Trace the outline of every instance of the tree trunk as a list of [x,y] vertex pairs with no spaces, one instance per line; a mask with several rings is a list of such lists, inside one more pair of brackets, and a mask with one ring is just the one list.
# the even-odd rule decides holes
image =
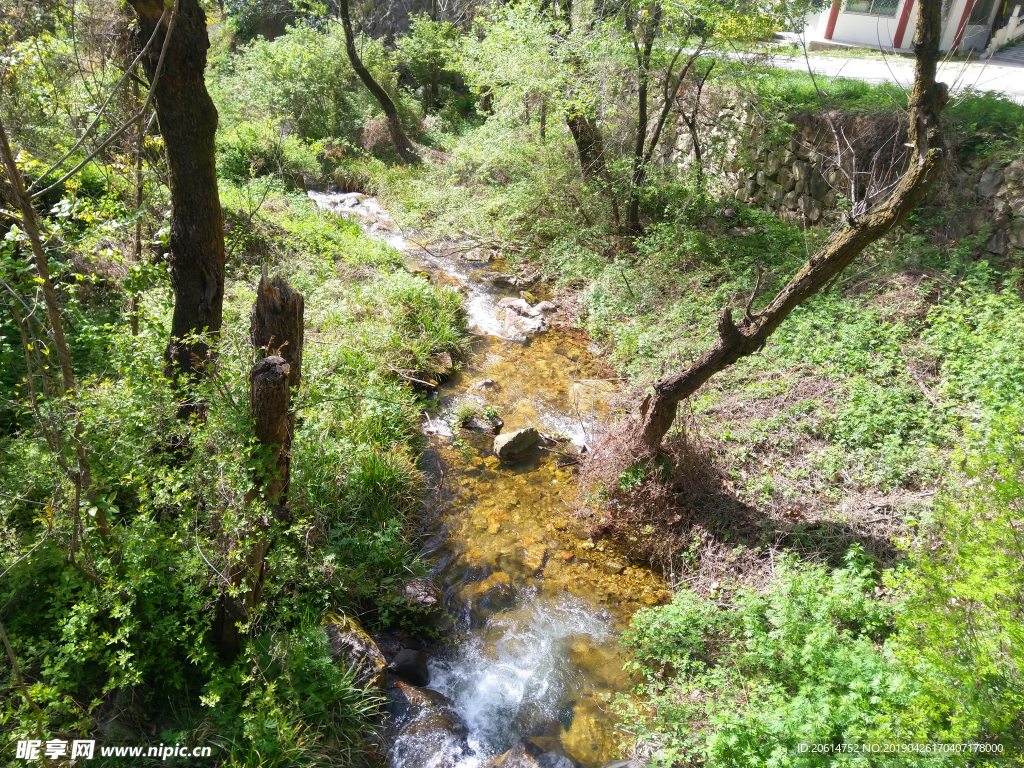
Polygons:
[[576,145],[582,179],[586,182],[596,181],[604,187],[609,197],[615,226],[620,227],[620,212],[606,164],[603,140],[600,132],[594,121],[581,112],[577,111],[567,115],[566,122]]
[[418,163],[421,158],[402,128],[395,104],[385,90],[376,82],[362,63],[355,46],[354,36],[350,16],[348,0],[339,0],[339,5],[346,43],[346,51],[350,62],[357,75],[381,106],[387,120],[393,144],[404,162],[408,164]]
[[909,139],[916,151],[911,165],[890,195],[860,217],[851,220],[831,237],[826,245],[814,255],[764,309],[751,315],[748,306],[739,326],[732,321],[732,308],[724,308],[718,323],[718,338],[714,345],[686,370],[661,379],[654,384],[654,393],[645,398],[638,411],[635,434],[637,451],[649,455],[656,452],[674,420],[678,403],[693,393],[716,373],[760,349],[775,330],[798,305],[816,293],[853,261],[868,246],[902,223],[920,202],[939,176],[945,157],[939,114],[949,99],[946,85],[935,82],[941,24],[940,16],[941,0],[922,0],[917,23],[915,80],[909,103],[910,120]]
[[290,367],[289,381],[292,388],[297,388],[301,383],[302,358],[304,339],[304,300],[302,294],[292,289],[284,278],[278,277],[271,281],[264,270],[257,290],[257,294],[251,317],[250,338],[255,349],[264,351],[266,356],[279,355]]
[[[165,42],[166,29],[161,33],[141,63],[153,87],[158,123],[166,148],[172,199],[172,215],[170,237],[170,275],[174,298],[171,337],[166,353],[171,375],[197,374],[210,353],[209,345],[188,340],[194,334],[207,333],[212,341],[221,331],[225,260],[223,218],[217,187],[215,144],[218,114],[205,86],[206,53],[209,46],[205,14],[198,0],[178,0],[177,16],[171,37]],[[160,22],[165,4],[160,0],[127,0],[138,16],[140,49]]]
[[646,178],[645,150],[649,125],[648,104],[648,92],[650,76],[650,62],[654,44],[661,18],[662,10],[659,3],[648,23],[644,25],[643,47],[634,41],[634,49],[636,54],[638,95],[637,133],[634,145],[634,153],[627,205],[627,229],[635,234],[639,228],[639,189],[644,185]]
[[[257,440],[264,452],[261,456],[261,468],[254,479],[255,490],[245,498],[248,505],[260,495],[280,518],[290,482],[290,459],[294,416],[290,412],[289,364],[280,356],[271,355],[258,362],[252,370],[250,378],[250,413],[254,421]],[[239,592],[234,596],[229,590],[221,593],[213,628],[214,640],[224,658],[232,658],[240,652],[243,637],[238,625],[246,623],[262,599],[267,568],[266,558],[273,544],[269,517],[262,513],[250,520],[241,538],[233,547],[235,552],[244,551],[244,556],[230,567],[228,581]]]

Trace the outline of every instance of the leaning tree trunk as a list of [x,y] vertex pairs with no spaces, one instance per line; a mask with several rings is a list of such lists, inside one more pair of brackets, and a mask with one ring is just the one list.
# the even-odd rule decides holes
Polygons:
[[678,403],[693,393],[716,373],[760,349],[775,330],[798,305],[815,294],[854,260],[868,246],[902,223],[922,200],[939,176],[946,155],[939,116],[949,97],[945,84],[935,82],[941,27],[941,0],[921,0],[915,42],[916,63],[915,80],[909,103],[909,139],[914,151],[910,166],[890,195],[864,214],[850,221],[833,235],[822,249],[816,253],[762,311],[750,315],[749,306],[738,326],[732,321],[732,308],[724,308],[718,322],[718,338],[714,345],[686,370],[658,380],[640,406],[636,421],[635,446],[639,453],[655,453],[674,420]]
[[393,144],[404,162],[410,164],[419,162],[420,158],[414,146],[402,128],[396,106],[388,94],[375,80],[363,64],[356,50],[348,0],[339,0],[339,5],[346,43],[346,50],[348,58],[357,75],[381,106],[387,120]]
[[[171,37],[165,40],[166,30],[158,31],[155,42],[143,59],[143,66],[153,88],[160,131],[164,139],[170,179],[172,210],[170,238],[170,276],[174,297],[171,336],[166,353],[171,375],[197,374],[210,353],[209,344],[188,339],[192,335],[206,333],[211,340],[221,331],[225,256],[222,212],[217,187],[215,144],[218,114],[205,86],[206,53],[209,46],[205,14],[198,0],[179,0]],[[138,44],[141,49],[158,25],[167,25],[163,0],[127,0],[139,18]]]

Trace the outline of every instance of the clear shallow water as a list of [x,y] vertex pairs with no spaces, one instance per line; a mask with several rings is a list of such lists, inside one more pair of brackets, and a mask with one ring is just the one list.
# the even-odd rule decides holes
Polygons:
[[[431,443],[427,470],[436,487],[424,555],[438,564],[435,574],[456,627],[430,661],[430,687],[447,697],[469,730],[464,741],[440,727],[407,728],[395,739],[389,757],[389,768],[479,768],[488,757],[506,751],[519,739],[528,738],[543,749],[566,755],[582,768],[592,768],[622,757],[627,733],[616,730],[608,702],[616,692],[630,690],[617,637],[636,608],[661,603],[670,595],[658,579],[605,546],[574,537],[572,509],[577,503],[570,451],[558,446],[514,464],[502,464],[491,453],[491,436],[449,428],[434,415],[423,422]],[[411,268],[429,271],[432,280],[458,287],[464,292],[470,328],[479,334],[470,362],[440,389],[442,408],[451,409],[460,399],[497,408],[508,432],[528,425],[584,446],[608,415],[606,400],[613,390],[612,374],[590,358],[582,335],[556,330],[524,342],[504,337],[496,301],[517,292],[497,290],[488,276],[506,270],[502,261],[485,265],[464,260],[467,244],[420,245],[400,231],[374,200],[357,194],[309,193],[319,206],[356,220],[404,253]]]

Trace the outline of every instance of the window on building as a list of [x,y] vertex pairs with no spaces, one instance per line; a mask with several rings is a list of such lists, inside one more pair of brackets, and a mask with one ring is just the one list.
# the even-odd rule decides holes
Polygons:
[[969,25],[988,25],[993,7],[994,0],[977,0],[972,9],[968,22]]
[[895,17],[900,0],[847,0],[846,7],[846,11],[852,13],[858,13],[882,16]]

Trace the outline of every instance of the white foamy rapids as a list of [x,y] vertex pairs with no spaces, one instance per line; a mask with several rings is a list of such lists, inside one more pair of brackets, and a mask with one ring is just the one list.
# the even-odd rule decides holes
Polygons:
[[525,592],[520,607],[493,617],[484,628],[467,636],[449,656],[430,660],[431,687],[449,698],[469,728],[467,741],[474,754],[450,753],[448,759],[457,768],[476,768],[489,756],[502,753],[539,726],[569,717],[582,691],[581,680],[569,658],[573,645],[582,641],[603,641],[609,637],[609,618],[577,598],[567,595],[557,599],[537,597],[535,593]]

